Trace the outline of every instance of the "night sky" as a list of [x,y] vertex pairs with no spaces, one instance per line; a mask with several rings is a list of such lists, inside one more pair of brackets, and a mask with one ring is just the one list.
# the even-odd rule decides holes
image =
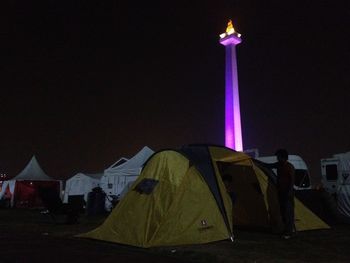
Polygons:
[[93,4],[82,1],[11,1],[1,2],[1,94],[0,169],[12,177],[22,170],[33,154],[37,156],[39,163],[47,174],[55,178],[67,178],[78,172],[100,172],[122,156],[130,157],[145,145],[155,150],[177,147],[190,143],[205,143],[224,144],[224,89],[225,49],[219,42],[219,34],[224,32],[228,19],[232,18],[235,29],[242,34],[243,42],[237,46],[241,110],[244,149],[258,148],[261,155],[272,155],[277,148],[285,147],[292,153],[301,155],[309,165],[313,176],[319,175],[319,159],[350,150],[350,5],[345,1],[225,1],[163,1],[159,3],[144,1],[97,1]]

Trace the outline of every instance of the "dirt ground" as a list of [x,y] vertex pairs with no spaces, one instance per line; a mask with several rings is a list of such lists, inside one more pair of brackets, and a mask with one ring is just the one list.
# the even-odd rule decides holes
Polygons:
[[145,249],[73,237],[77,234],[93,229],[104,221],[105,216],[93,217],[82,216],[77,225],[56,224],[48,215],[41,214],[39,210],[11,209],[0,209],[0,263],[15,262],[23,263],[32,262],[62,262],[66,263],[73,262],[122,262],[160,262],[180,262],[220,262],[224,263],[229,262],[350,262],[350,225],[337,225],[328,230],[299,232],[295,238],[288,240],[283,240],[277,235],[255,231],[245,231],[241,230],[235,232],[236,239],[233,243],[229,241],[223,241],[202,245],[198,245],[174,247],[166,247]]

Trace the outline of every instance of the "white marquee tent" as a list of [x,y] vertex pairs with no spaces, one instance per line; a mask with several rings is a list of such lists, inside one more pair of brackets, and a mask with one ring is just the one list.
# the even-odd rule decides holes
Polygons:
[[103,176],[103,173],[89,174],[81,173],[77,173],[77,174],[67,180],[65,188],[63,202],[68,204],[69,196],[83,196],[83,197],[86,203],[87,202],[88,194],[88,193],[92,191],[92,189],[99,186],[101,177]]
[[[101,179],[100,186],[107,195],[108,196],[115,196],[119,198],[122,192],[125,191],[125,187],[129,187],[132,182],[136,180],[140,173],[144,164],[148,159],[154,152],[153,150],[146,146],[131,158],[125,162],[117,166],[114,164],[105,170],[103,175]],[[106,207],[109,208],[111,203],[107,201]]]
[[35,206],[38,202],[38,191],[37,193],[39,187],[48,187],[57,188],[58,193],[60,193],[61,187],[61,181],[54,179],[50,177],[43,171],[34,155],[29,162],[23,170],[16,176],[8,181],[4,181],[3,186],[0,193],[0,200],[5,196],[6,190],[10,192],[11,196],[11,207],[15,203],[22,204],[26,204],[30,206]]

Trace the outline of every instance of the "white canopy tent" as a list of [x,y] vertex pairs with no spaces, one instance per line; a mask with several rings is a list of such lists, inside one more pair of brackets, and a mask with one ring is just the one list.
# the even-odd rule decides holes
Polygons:
[[[101,179],[100,186],[107,195],[108,196],[115,196],[119,198],[124,188],[128,186],[132,182],[136,180],[140,173],[144,164],[148,159],[154,152],[153,150],[146,146],[131,158],[125,162],[121,164],[116,166],[115,164],[104,170],[104,174]],[[106,205],[108,209],[111,205],[108,199]]]
[[121,158],[113,164],[107,169],[112,170],[117,167],[123,164],[129,160],[130,159],[128,159],[124,157]]
[[14,180],[22,180],[41,181],[53,181],[54,179],[50,177],[43,171],[38,162],[35,156],[33,156],[27,165],[18,175],[11,179]]
[[2,188],[0,192],[0,201],[3,198],[6,192],[6,191],[8,187],[9,192],[13,195],[15,187],[15,182],[17,181],[13,180],[6,180],[8,181],[4,181],[2,185]]
[[[30,195],[34,195],[37,196],[37,187],[52,186],[56,183],[59,185],[59,194],[62,186],[61,182],[50,177],[43,171],[34,155],[29,162],[23,170],[16,176],[10,180],[4,181],[3,186],[0,193],[0,199],[4,198],[7,188],[11,194],[11,206],[13,206],[15,200],[23,202],[26,202],[25,198]],[[19,195],[22,197],[15,196],[15,194]]]
[[68,204],[69,196],[76,196],[83,195],[84,197],[85,202],[87,202],[88,194],[88,193],[92,191],[92,189],[99,186],[101,177],[103,176],[103,173],[88,174],[82,173],[77,173],[77,174],[67,180],[65,188],[63,202]]

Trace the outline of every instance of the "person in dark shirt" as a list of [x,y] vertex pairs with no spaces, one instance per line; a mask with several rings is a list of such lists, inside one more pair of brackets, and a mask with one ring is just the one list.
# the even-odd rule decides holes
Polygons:
[[277,190],[280,208],[281,217],[284,224],[283,238],[288,239],[296,234],[296,230],[294,222],[295,221],[294,214],[294,188],[295,174],[295,170],[292,164],[288,160],[288,154],[287,150],[283,149],[278,149],[275,154],[277,158],[278,162],[273,164],[269,164],[268,167],[277,169]]

